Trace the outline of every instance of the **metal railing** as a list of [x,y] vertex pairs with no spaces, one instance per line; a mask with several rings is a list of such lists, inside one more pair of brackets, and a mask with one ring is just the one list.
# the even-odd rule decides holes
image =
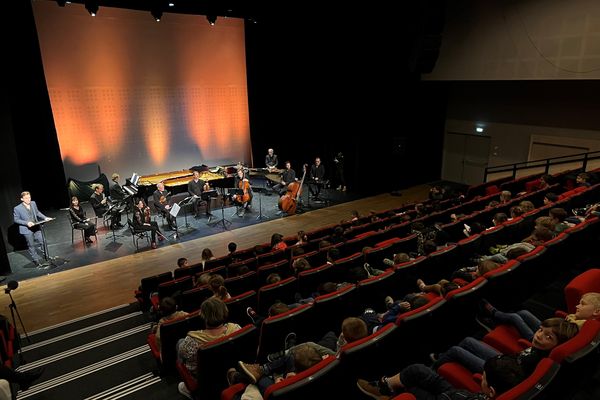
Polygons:
[[600,151],[595,151],[593,152],[579,153],[577,154],[530,161],[510,164],[506,164],[492,167],[486,167],[484,174],[484,182],[487,182],[488,177],[490,174],[494,174],[506,172],[511,172],[513,179],[515,179],[518,171],[539,168],[544,168],[544,173],[548,174],[552,166],[564,164],[581,162],[581,170],[586,171],[588,162],[592,160],[600,160]]

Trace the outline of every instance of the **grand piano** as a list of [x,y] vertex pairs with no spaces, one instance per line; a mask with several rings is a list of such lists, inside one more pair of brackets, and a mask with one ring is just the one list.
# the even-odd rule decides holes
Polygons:
[[235,170],[234,166],[219,167],[209,168],[205,166],[196,166],[188,169],[142,176],[138,179],[138,195],[146,200],[151,196],[156,189],[157,183],[162,182],[165,184],[165,188],[173,194],[187,192],[187,185],[189,181],[193,179],[193,171],[197,169],[200,173],[200,179],[206,182],[209,182],[212,187],[221,189],[233,187],[234,183]]

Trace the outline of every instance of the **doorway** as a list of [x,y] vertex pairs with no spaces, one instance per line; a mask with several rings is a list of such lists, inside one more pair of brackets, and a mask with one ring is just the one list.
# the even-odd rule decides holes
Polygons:
[[451,132],[447,132],[445,136],[442,172],[442,179],[472,185],[482,183],[484,178],[485,169],[488,165],[491,139],[489,136],[464,134]]

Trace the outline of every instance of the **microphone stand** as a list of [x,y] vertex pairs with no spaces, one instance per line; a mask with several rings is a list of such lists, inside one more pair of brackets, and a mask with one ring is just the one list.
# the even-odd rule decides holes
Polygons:
[[[15,312],[20,323],[23,333],[28,342],[28,343],[32,343],[25,328],[21,317],[16,304],[12,296],[11,291],[13,289],[5,288],[5,293],[9,295],[11,301],[9,305],[10,310],[12,319],[13,327],[17,328],[15,316]],[[18,351],[20,364],[25,363],[22,353],[21,336],[17,332],[16,336],[18,345]]]
[[215,226],[221,223],[224,230],[228,230],[228,223],[230,226],[231,222],[225,218],[224,209],[226,196],[225,195],[225,189],[223,189],[223,192],[221,196],[222,201],[221,204],[221,212],[222,216],[221,218],[217,220],[212,221],[207,225]]

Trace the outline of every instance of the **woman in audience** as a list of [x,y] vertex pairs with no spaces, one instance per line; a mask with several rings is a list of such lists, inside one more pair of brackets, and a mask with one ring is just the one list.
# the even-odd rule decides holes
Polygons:
[[[196,375],[197,371],[197,353],[199,348],[203,344],[228,335],[229,335],[242,328],[237,324],[226,322],[228,318],[228,310],[226,305],[220,299],[212,297],[206,300],[201,304],[200,311],[200,317],[204,320],[206,328],[198,331],[189,331],[184,339],[182,339],[177,343],[178,358],[192,375]],[[192,394],[186,386],[184,382],[180,382],[178,386],[179,393],[192,400]]]
[[304,230],[300,230],[297,234],[297,242],[294,244],[300,246],[308,243],[308,236]]

